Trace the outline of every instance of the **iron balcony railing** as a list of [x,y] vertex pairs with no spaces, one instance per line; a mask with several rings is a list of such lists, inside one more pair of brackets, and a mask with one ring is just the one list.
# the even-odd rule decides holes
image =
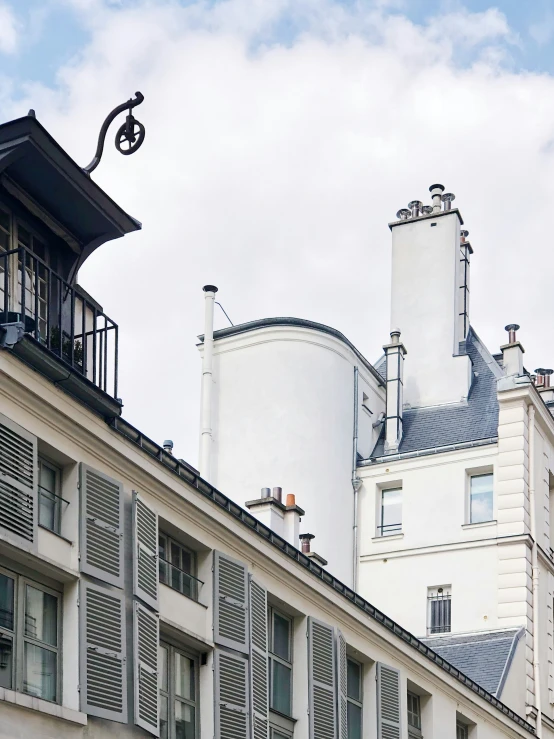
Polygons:
[[379,536],[386,537],[384,536],[389,536],[403,532],[402,531],[402,523],[395,523],[391,524],[384,524],[376,527],[379,532]]
[[197,601],[199,591],[204,583],[199,579],[188,573],[164,559],[159,557],[159,581],[193,600]]
[[97,386],[101,390],[114,398],[118,398],[118,326],[100,310],[68,283],[41,259],[24,246],[13,250],[0,252],[0,324],[23,322],[25,333],[33,338],[67,365]]

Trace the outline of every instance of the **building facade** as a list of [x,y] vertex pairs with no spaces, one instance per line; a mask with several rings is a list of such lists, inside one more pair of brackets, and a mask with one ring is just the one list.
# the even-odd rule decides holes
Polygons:
[[390,225],[392,243],[391,333],[380,358],[372,365],[341,333],[329,327],[297,318],[268,318],[212,332],[209,320],[198,345],[205,365],[205,346],[211,342],[210,421],[201,431],[212,440],[200,463],[204,475],[241,505],[251,500],[254,515],[282,526],[273,497],[259,489],[279,484],[306,510],[300,530],[315,536],[312,546],[331,571],[501,698],[507,700],[506,674],[518,673],[517,690],[508,700],[537,725],[537,734],[554,727],[553,629],[552,622],[554,561],[550,541],[550,522],[554,512],[554,392],[550,386],[551,369],[539,368],[531,373],[525,368],[516,325],[509,325],[507,341],[494,355],[486,348],[470,322],[470,262],[473,252],[459,209],[451,207],[454,196],[439,185],[432,185],[430,206],[413,200]]

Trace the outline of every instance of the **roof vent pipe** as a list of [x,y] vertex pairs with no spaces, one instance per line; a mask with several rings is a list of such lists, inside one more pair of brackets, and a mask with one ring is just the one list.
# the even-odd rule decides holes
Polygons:
[[520,329],[520,325],[516,324],[510,324],[505,326],[505,329],[508,333],[508,343],[511,344],[516,343],[517,339],[516,336],[516,332]]
[[272,496],[274,498],[280,503],[282,503],[282,487],[273,487]]
[[535,383],[537,387],[550,388],[550,377],[553,373],[553,369],[535,368],[536,377],[536,381]]
[[421,208],[422,215],[429,215],[433,213],[433,207],[429,205],[426,205]]
[[174,444],[172,440],[164,440],[163,443],[163,447],[164,451],[171,455],[173,454],[173,450]]
[[271,489],[268,487],[264,487],[262,488],[261,489],[261,498],[263,499],[271,497]]
[[408,208],[410,208],[411,212],[412,218],[417,218],[420,214],[420,210],[422,206],[422,202],[417,200],[415,200],[408,203]]
[[299,534],[299,538],[301,542],[301,549],[302,553],[306,554],[310,553],[311,549],[311,540],[315,538],[315,535],[308,533],[303,534]]
[[468,235],[469,235],[469,231],[467,230],[461,230],[460,235],[460,239],[461,243],[465,243]]
[[432,206],[433,212],[439,212],[442,210],[441,203],[441,195],[444,190],[444,186],[440,184],[432,184],[429,189],[432,199]]
[[544,387],[546,388],[550,388],[551,384],[550,376],[554,373],[554,369],[545,369],[543,370],[544,378]]
[[452,193],[444,193],[441,197],[441,199],[444,204],[444,210],[447,211],[451,210],[452,206],[452,201],[456,200],[455,199],[455,195]]
[[411,211],[405,208],[399,210],[396,214],[397,219],[402,220],[407,220],[409,219],[411,215]]

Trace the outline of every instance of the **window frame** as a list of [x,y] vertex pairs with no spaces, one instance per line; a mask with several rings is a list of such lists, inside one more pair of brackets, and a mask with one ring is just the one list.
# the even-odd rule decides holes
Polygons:
[[[441,586],[429,587],[427,591],[427,636],[452,633],[452,589],[450,584]],[[432,625],[433,609],[432,603],[446,601],[450,602],[448,628],[439,626],[437,627]]]
[[[403,487],[400,483],[390,487],[378,487],[379,493],[378,520],[379,522],[377,526],[377,537],[384,538],[391,536],[397,536],[403,533],[402,511],[403,505]],[[384,524],[384,514],[385,508],[384,501],[386,495],[393,492],[400,492],[400,522],[392,524]],[[394,527],[392,530],[385,532],[385,525],[387,528]]]
[[[60,705],[62,701],[62,599],[63,593],[36,581],[27,576],[0,566],[0,573],[8,577],[14,581],[14,629],[12,633],[4,627],[0,627],[0,633],[7,633],[12,639],[12,663],[11,688],[6,689],[31,696],[55,705]],[[25,650],[25,645],[29,643],[56,654],[56,699],[53,701],[24,690]],[[26,592],[27,585],[56,598],[56,645],[54,646],[25,634]]]
[[[198,580],[197,573],[197,569],[198,565],[196,552],[175,539],[170,535],[160,530],[158,533],[158,579],[160,583],[165,585],[185,597],[197,602],[199,597],[199,585],[202,583]],[[170,559],[164,558],[161,555],[160,539],[165,539],[165,549],[166,557],[171,557],[171,546],[172,544],[178,547],[180,551],[180,561],[182,565],[182,553],[185,552],[191,557],[191,569],[193,572],[188,573],[179,566],[173,564]],[[172,585],[170,574],[170,567],[174,567],[191,578],[191,596]],[[163,562],[167,570],[166,579],[162,579],[162,564]]]
[[[470,729],[469,725],[457,719],[456,722],[456,739],[469,739],[469,735]],[[463,732],[460,736],[459,731]]]
[[[294,631],[294,619],[290,616],[279,609],[269,604],[268,607],[268,678],[269,710],[286,717],[292,719],[293,705],[293,653]],[[285,713],[273,707],[273,663],[277,662],[290,670],[290,687],[289,696],[290,714]],[[289,643],[288,645],[289,661],[274,653],[274,616],[276,615],[289,622]]]
[[[423,735],[422,730],[421,696],[408,689],[407,692],[407,719],[408,735],[409,739],[421,739]],[[419,725],[411,724],[410,719],[411,714],[417,716]],[[413,700],[417,705],[417,711],[411,710],[410,703]]]
[[[483,471],[471,470],[467,472],[468,478],[467,508],[466,519],[468,525],[476,525],[490,523],[495,521],[495,510],[494,487],[494,469]],[[481,478],[484,477],[491,477],[491,487],[490,491],[491,501],[491,518],[483,521],[474,521],[472,514],[472,482],[474,478]]]
[[[39,518],[38,525],[42,528],[51,531],[59,536],[61,535],[62,503],[64,502],[61,496],[63,469],[39,453],[38,456],[38,514]],[[42,490],[54,496],[54,529],[40,522],[40,507],[42,495]],[[49,491],[40,484],[41,480],[41,473],[43,466],[54,472],[55,476],[55,492]]]
[[[159,648],[166,648],[168,657],[167,662],[167,691],[162,690],[161,683],[161,670],[158,682],[158,690],[160,701],[159,709],[161,722],[161,698],[167,698],[168,708],[168,739],[175,739],[175,733],[172,733],[175,725],[175,704],[177,701],[183,704],[188,705],[194,708],[195,721],[194,729],[195,739],[199,739],[200,735],[200,716],[199,655],[169,641],[161,636],[159,643]],[[194,666],[194,700],[189,699],[176,695],[175,686],[175,676],[174,657],[177,653],[192,661]]]
[[351,696],[348,691],[348,676],[347,679],[347,689],[346,693],[347,703],[347,717],[348,715],[348,704],[353,705],[360,709],[361,721],[360,720],[361,730],[361,737],[363,737],[364,724],[363,719],[363,703],[364,689],[363,685],[364,681],[363,676],[363,664],[347,655],[347,677],[348,675],[348,664],[349,662],[355,665],[359,670],[359,698],[357,699]]

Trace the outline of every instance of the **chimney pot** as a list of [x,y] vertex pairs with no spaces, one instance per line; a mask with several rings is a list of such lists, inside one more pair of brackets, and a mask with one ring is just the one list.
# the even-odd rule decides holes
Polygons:
[[411,212],[412,218],[417,218],[420,214],[420,210],[422,206],[422,202],[417,200],[415,200],[408,203],[408,208],[410,208]]
[[545,369],[543,370],[544,380],[544,387],[550,387],[551,382],[550,378],[554,371],[553,369]]
[[409,219],[411,215],[411,211],[405,208],[399,210],[396,214],[397,219],[401,220],[405,220]]
[[509,324],[505,326],[505,330],[509,333],[508,340],[510,344],[517,342],[516,333],[520,328],[520,325],[513,323],[515,324]]
[[316,537],[312,534],[307,533],[298,535],[301,542],[301,549],[302,553],[310,553],[311,549],[311,540]]
[[288,507],[292,507],[296,505],[295,495],[293,494],[287,494],[286,499],[286,506]]
[[444,210],[447,211],[451,210],[452,205],[452,201],[456,200],[455,199],[455,195],[452,193],[444,193],[441,197],[441,199],[444,204]]
[[421,208],[422,214],[427,215],[431,214],[433,211],[433,207],[429,205],[426,205]]
[[468,235],[469,235],[469,231],[467,230],[461,230],[460,234],[461,236],[461,242],[463,243],[465,242]]
[[390,334],[391,339],[391,343],[395,344],[399,344],[400,334],[401,336],[400,328],[399,330],[398,328],[393,330]]
[[163,443],[163,448],[168,454],[172,454],[173,450],[174,444],[172,440],[164,440]]
[[218,292],[218,288],[216,286],[212,285],[206,285],[202,288],[204,292],[211,292],[216,293]]
[[282,487],[273,487],[272,495],[277,501],[281,503],[282,501]]
[[431,194],[432,198],[432,207],[434,212],[441,212],[441,194],[445,189],[443,185],[439,184],[435,184],[430,186],[429,190]]
[[271,489],[268,487],[264,487],[262,488],[261,489],[261,498],[267,498],[271,497]]

